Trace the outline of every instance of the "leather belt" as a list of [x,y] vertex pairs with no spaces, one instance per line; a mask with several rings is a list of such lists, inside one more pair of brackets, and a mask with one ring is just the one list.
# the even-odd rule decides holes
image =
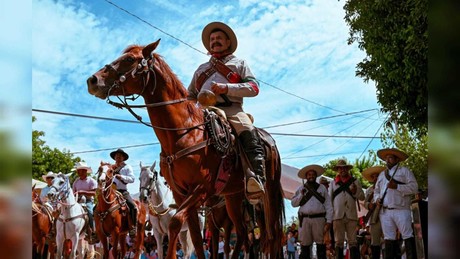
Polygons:
[[392,210],[396,209],[397,208],[384,207],[383,208],[383,209]]
[[219,102],[215,104],[215,107],[230,107],[232,104],[232,102],[228,103],[229,102]]
[[311,218],[316,218],[325,217],[326,215],[326,213],[320,213],[316,214],[302,214],[302,217]]

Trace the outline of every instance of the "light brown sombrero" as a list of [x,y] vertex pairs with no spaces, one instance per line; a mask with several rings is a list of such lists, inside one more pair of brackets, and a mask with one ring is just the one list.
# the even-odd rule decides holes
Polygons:
[[393,155],[399,158],[400,161],[403,161],[407,159],[408,157],[408,155],[404,152],[395,148],[386,148],[377,151],[377,155],[380,159],[385,160],[386,156],[389,155]]
[[306,179],[306,175],[308,171],[312,170],[316,172],[318,177],[324,173],[325,171],[325,170],[322,166],[314,164],[306,166],[305,167],[300,170],[299,169],[298,176],[299,178]]
[[209,47],[210,39],[210,33],[216,29],[222,30],[228,37],[231,42],[231,44],[229,48],[229,53],[233,53],[237,48],[238,43],[236,35],[232,29],[227,25],[221,22],[212,22],[207,25],[204,28],[202,32],[202,41],[206,49],[210,52],[210,45]]
[[333,168],[334,171],[337,171],[339,167],[344,167],[348,168],[348,170],[353,168],[353,165],[348,164],[345,160],[342,159],[341,158]]
[[369,168],[368,168],[363,171],[362,174],[363,178],[370,182],[372,181],[371,176],[372,175],[376,173],[378,173],[378,174],[382,172],[387,168],[383,166],[374,166]]

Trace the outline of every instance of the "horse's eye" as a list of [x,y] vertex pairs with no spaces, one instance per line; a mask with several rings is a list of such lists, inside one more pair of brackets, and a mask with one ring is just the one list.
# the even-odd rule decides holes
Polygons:
[[135,61],[133,57],[127,57],[125,60],[125,61],[130,62],[134,62]]

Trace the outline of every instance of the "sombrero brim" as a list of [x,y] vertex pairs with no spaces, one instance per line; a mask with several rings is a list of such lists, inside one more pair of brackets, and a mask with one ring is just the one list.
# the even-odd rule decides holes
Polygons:
[[218,29],[224,31],[227,35],[231,42],[231,44],[229,48],[229,53],[233,53],[237,48],[238,43],[236,35],[232,29],[227,25],[221,22],[212,22],[205,26],[205,27],[202,32],[202,41],[205,48],[210,52],[210,35],[213,30]]
[[369,168],[368,168],[363,171],[362,174],[363,178],[364,178],[368,181],[372,181],[371,176],[372,175],[376,173],[380,173],[384,171],[387,168],[383,166],[374,166]]
[[337,165],[332,168],[334,169],[332,170],[337,171],[339,167],[345,167],[349,169],[352,169],[353,167],[353,165]]
[[46,180],[46,178],[50,177],[55,178],[55,175],[42,175],[42,178],[45,182]]
[[77,171],[79,169],[86,169],[88,173],[92,173],[92,169],[89,167],[77,167],[70,170],[73,171]]
[[122,154],[124,158],[124,162],[125,161],[129,159],[129,155],[122,150],[119,149],[119,150],[114,151],[110,153],[110,157],[115,160],[115,154],[118,153]]
[[300,170],[299,169],[298,176],[299,178],[306,179],[306,175],[308,171],[313,170],[317,173],[317,177],[321,176],[325,171],[325,170],[322,166],[313,164],[314,165],[310,165],[306,166]]
[[404,152],[394,148],[388,148],[386,149],[382,149],[377,151],[377,155],[380,159],[385,160],[386,156],[389,155],[393,155],[399,158],[400,161],[403,161],[407,159],[408,157],[408,155]]

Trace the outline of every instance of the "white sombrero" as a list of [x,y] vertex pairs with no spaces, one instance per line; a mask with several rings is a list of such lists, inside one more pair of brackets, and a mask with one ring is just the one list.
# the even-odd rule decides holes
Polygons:
[[42,176],[42,177],[45,182],[47,178],[52,177],[50,178],[55,178],[56,174],[51,171],[50,170],[47,174],[43,175]]
[[325,170],[322,166],[314,164],[306,166],[305,167],[300,170],[299,169],[298,176],[299,178],[306,179],[306,176],[307,172],[312,170],[316,172],[318,177],[324,173],[325,171]]
[[223,31],[228,37],[231,42],[231,44],[228,51],[232,54],[237,48],[238,43],[236,35],[232,29],[227,25],[221,22],[212,22],[207,25],[204,28],[202,32],[202,41],[206,49],[210,52],[210,45],[209,47],[210,39],[210,34],[217,29]]
[[81,162],[77,162],[75,165],[75,166],[72,170],[72,171],[76,171],[80,169],[86,169],[88,173],[92,173],[92,171],[91,167],[88,166],[86,162],[82,161]]

